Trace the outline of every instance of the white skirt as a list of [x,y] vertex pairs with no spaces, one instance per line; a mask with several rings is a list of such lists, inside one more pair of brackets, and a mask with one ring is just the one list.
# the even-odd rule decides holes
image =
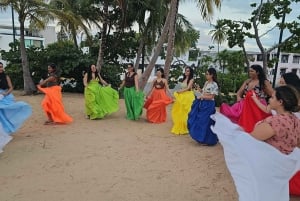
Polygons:
[[262,141],[257,140],[248,133],[244,132],[238,125],[233,123],[226,117],[220,113],[216,113],[210,117],[215,120],[215,124],[212,128],[213,132],[217,134],[219,140],[223,147],[226,164],[232,176],[239,196],[239,201],[289,201],[289,180],[300,168],[300,149],[296,147],[291,154],[287,155],[284,154],[272,146]]

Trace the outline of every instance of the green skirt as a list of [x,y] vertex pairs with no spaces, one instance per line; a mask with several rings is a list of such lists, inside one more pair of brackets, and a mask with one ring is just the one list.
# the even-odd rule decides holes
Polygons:
[[88,85],[85,89],[84,93],[85,99],[85,105],[86,115],[88,115],[90,119],[98,119],[117,111],[118,111],[119,107],[119,96],[118,92],[109,86],[102,87],[98,82],[99,81],[91,80]]
[[125,87],[124,90],[124,96],[126,108],[127,113],[126,114],[126,118],[132,120],[138,120],[142,114],[144,102],[144,93],[142,92],[136,92],[135,87],[131,87],[129,88]]

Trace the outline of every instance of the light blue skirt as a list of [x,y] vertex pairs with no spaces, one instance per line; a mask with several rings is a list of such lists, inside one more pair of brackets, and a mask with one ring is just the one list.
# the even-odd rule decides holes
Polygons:
[[[25,120],[29,118],[32,113],[32,109],[30,105],[22,101],[15,101],[15,100],[14,96],[10,93],[9,95],[3,97],[0,101],[0,121],[2,125],[4,131],[9,135],[10,135],[16,131],[21,127]],[[4,90],[0,90],[0,94],[5,91]]]

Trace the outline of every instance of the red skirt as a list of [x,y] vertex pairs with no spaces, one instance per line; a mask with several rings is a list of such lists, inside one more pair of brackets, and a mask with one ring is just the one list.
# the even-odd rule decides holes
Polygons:
[[[254,101],[252,97],[253,93],[253,91],[248,91],[245,98],[244,97],[244,102],[242,110],[238,123],[245,131],[249,133],[252,132],[256,123],[264,119],[269,116],[271,116],[271,114],[265,112],[260,109]],[[259,100],[265,105],[267,105],[266,101],[263,99]]]
[[147,119],[149,122],[156,123],[161,123],[166,121],[167,114],[166,110],[166,106],[171,103],[172,103],[173,100],[169,97],[166,94],[166,93],[165,89],[154,89],[151,95],[146,101],[144,105],[144,108],[147,109],[147,114],[146,112]]
[[300,171],[299,171],[290,179],[289,184],[289,190],[290,194],[295,195],[296,195],[300,196]]

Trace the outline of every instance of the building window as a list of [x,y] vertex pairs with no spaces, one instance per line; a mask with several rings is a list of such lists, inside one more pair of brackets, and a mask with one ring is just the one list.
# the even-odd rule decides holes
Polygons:
[[289,55],[281,55],[281,63],[288,63],[288,59]]
[[280,75],[281,75],[285,74],[287,69],[285,68],[281,68],[280,71]]
[[293,63],[298,64],[300,63],[300,56],[293,56]]
[[263,57],[262,54],[258,54],[257,57],[257,61],[263,61]]
[[295,74],[297,74],[297,70],[299,69],[292,69],[292,71],[291,72]]

